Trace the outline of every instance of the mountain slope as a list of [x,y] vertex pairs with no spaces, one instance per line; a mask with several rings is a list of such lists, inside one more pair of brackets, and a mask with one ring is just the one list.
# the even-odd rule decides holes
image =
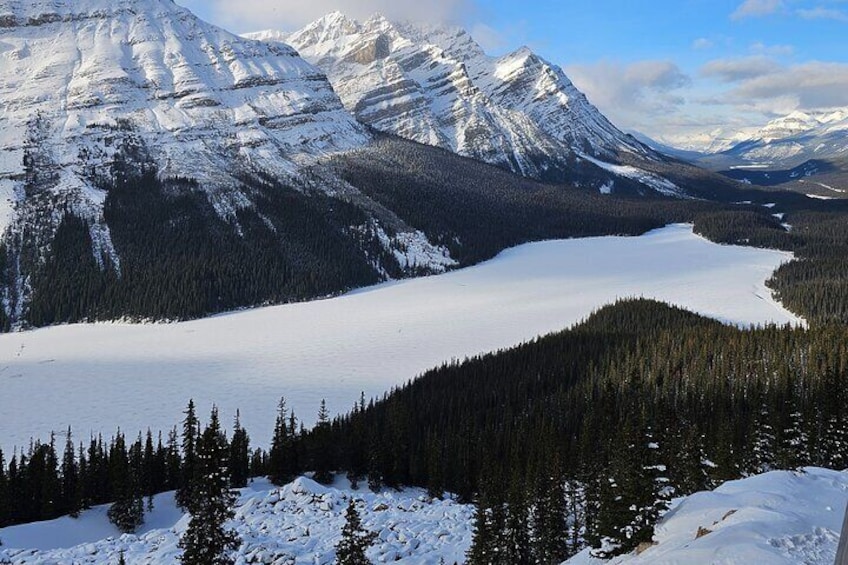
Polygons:
[[[400,231],[441,270],[454,263],[416,231],[395,220],[391,236],[375,228],[377,213],[340,199],[341,182],[303,175],[322,156],[366,145],[372,136],[346,112],[323,74],[288,47],[246,40],[206,23],[169,0],[132,0],[116,3],[105,0],[1,0],[0,5],[0,291],[0,328],[25,322],[44,324],[77,318],[137,316],[170,317],[194,316],[250,304],[315,297],[406,273],[393,238]],[[174,297],[154,296],[169,291]]]
[[[615,179],[638,177],[642,191],[681,194],[686,191],[667,183],[650,169],[663,157],[611,124],[570,81],[562,71],[525,47],[497,59],[486,54],[467,32],[459,28],[391,22],[378,15],[361,23],[334,12],[292,34],[268,31],[248,35],[268,42],[286,42],[327,73],[346,108],[361,121],[379,130],[493,164],[525,176],[554,181],[572,180],[589,171],[603,178],[589,185],[613,190]],[[605,167],[634,163],[643,171],[629,176]]]

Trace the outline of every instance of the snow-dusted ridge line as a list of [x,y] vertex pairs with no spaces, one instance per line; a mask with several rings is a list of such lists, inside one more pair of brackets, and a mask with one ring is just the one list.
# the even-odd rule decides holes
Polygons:
[[335,11],[291,34],[270,30],[246,35],[257,40],[294,45],[300,54],[326,72],[347,109],[365,124],[421,143],[438,146],[469,157],[506,167],[525,176],[544,177],[551,168],[568,168],[576,153],[586,153],[605,160],[614,160],[624,152],[647,160],[656,158],[651,150],[610,123],[569,80],[562,70],[524,47],[501,57],[489,57],[465,29],[450,26],[390,21],[378,14],[361,23]]
[[[309,425],[323,397],[332,413],[346,412],[362,391],[372,398],[448,360],[509,347],[579,322],[600,307],[621,298],[639,296],[661,300],[739,325],[802,322],[774,301],[765,283],[776,268],[793,257],[790,253],[714,244],[692,233],[692,226],[676,225],[638,237],[609,237],[541,242],[507,250],[489,262],[441,275],[386,283],[327,300],[260,308],[188,322],[148,325],[116,324],[78,324],[0,335],[0,378],[4,383],[0,412],[14,427],[5,426],[0,441],[4,454],[29,443],[30,435],[46,438],[51,430],[64,431],[70,424],[78,438],[101,432],[108,436],[119,426],[124,430],[170,430],[190,397],[204,410],[216,402],[224,415],[242,408],[244,424],[260,444],[270,439],[279,396],[285,395],[289,405]],[[33,410],[31,390],[39,390],[38,405],[51,405],[51,410]]]

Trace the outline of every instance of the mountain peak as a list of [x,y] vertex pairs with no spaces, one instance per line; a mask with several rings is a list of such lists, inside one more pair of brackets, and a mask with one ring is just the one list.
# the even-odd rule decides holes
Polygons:
[[550,65],[525,45],[503,58],[489,57],[466,30],[452,25],[390,21],[378,13],[362,23],[329,15],[289,36],[287,41],[328,75],[346,108],[364,123],[381,130],[501,166],[524,175],[545,178],[569,166],[569,160],[578,153],[614,161],[621,150],[633,154],[647,154],[650,150],[618,130],[578,91],[558,66]]

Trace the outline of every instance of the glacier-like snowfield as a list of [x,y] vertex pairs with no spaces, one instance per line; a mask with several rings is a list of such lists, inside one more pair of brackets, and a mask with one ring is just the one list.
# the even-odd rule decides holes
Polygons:
[[0,445],[8,458],[13,446],[27,446],[31,437],[47,440],[52,429],[60,432],[72,426],[76,440],[87,440],[91,431],[111,435],[118,426],[131,437],[147,428],[167,430],[180,421],[187,400],[194,397],[204,418],[213,402],[227,419],[238,409],[255,445],[268,446],[279,396],[284,395],[298,416],[311,425],[323,398],[333,414],[349,409],[363,391],[368,398],[380,394],[443,362],[508,347],[580,321],[596,309],[619,298],[640,296],[660,299],[734,324],[797,323],[802,322],[774,301],[764,283],[778,265],[792,258],[789,253],[714,244],[694,234],[689,225],[674,225],[637,237],[607,237],[534,243],[511,249],[480,265],[442,275],[382,284],[332,299],[249,310],[184,323],[139,325],[118,323],[78,324],[0,335]]

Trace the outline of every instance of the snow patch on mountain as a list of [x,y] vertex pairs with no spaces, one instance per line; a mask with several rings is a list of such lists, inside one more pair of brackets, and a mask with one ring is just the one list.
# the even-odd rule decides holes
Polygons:
[[[597,166],[618,176],[631,179],[654,189],[659,193],[667,196],[680,197],[688,197],[684,191],[672,182],[660,176],[632,166],[610,164],[591,157],[587,155],[580,155],[580,157],[589,161]],[[601,186],[601,193],[609,193],[603,191],[606,188],[611,191],[612,187],[608,185]]]
[[378,236],[385,249],[394,255],[400,266],[406,271],[413,271],[423,269],[430,273],[443,273],[450,268],[459,265],[456,261],[450,257],[449,250],[444,246],[437,246],[432,244],[423,232],[419,231],[405,232],[400,232],[390,237],[382,228],[378,228]]

